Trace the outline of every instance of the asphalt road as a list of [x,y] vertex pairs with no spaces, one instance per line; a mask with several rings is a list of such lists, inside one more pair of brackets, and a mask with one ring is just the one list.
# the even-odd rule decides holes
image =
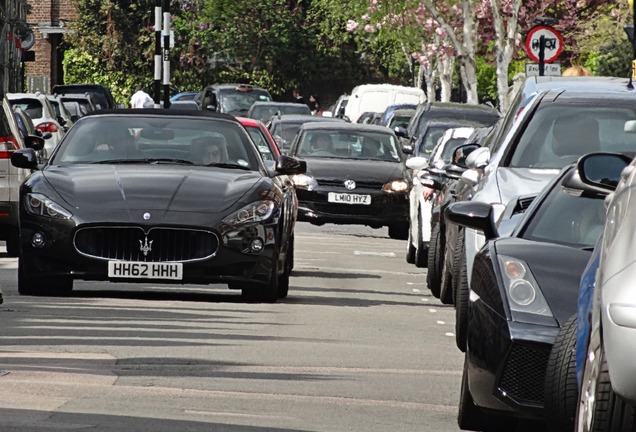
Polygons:
[[456,420],[463,356],[454,345],[454,310],[433,298],[425,287],[425,271],[405,263],[405,242],[389,239],[385,230],[332,226],[316,227],[301,223],[297,226],[295,267],[288,298],[274,304],[242,303],[238,293],[221,286],[144,285],[76,282],[72,297],[64,298],[18,296],[16,289],[16,259],[0,257],[0,280],[6,300],[0,307],[0,431],[172,431],[292,431],[437,432],[458,431]]

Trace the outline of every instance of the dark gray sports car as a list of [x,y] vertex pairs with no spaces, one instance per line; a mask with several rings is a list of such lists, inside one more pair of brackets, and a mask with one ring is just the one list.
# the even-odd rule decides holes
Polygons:
[[11,160],[15,166],[37,170],[23,184],[20,191],[20,216],[21,251],[18,273],[18,289],[21,294],[42,295],[60,295],[71,291],[74,279],[140,282],[197,283],[228,283],[230,288],[241,289],[245,297],[271,301],[287,296],[290,270],[293,262],[293,236],[296,212],[292,190],[285,190],[273,179],[280,174],[299,174],[305,172],[305,162],[281,155],[273,170],[268,170],[245,129],[233,116],[202,111],[140,109],[98,111],[79,119],[44,166],[38,166],[34,150],[26,149],[15,152]]

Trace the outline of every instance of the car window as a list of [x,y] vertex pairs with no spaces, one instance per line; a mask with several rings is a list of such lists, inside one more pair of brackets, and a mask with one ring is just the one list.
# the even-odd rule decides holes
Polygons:
[[259,152],[264,160],[273,160],[275,159],[268,144],[267,139],[261,130],[257,127],[245,127],[252,139],[256,145]]
[[416,154],[426,156],[430,155],[436,145],[445,132],[453,126],[449,125],[430,125],[426,130],[422,138],[419,143],[419,147]]
[[344,159],[356,159],[379,160],[395,162],[400,162],[395,138],[391,135],[374,132],[318,130],[314,131],[307,131],[300,139],[297,149],[297,156],[309,158],[318,157],[324,157]]
[[592,248],[603,230],[605,219],[605,206],[602,198],[580,196],[580,191],[570,191],[558,185],[546,198],[522,234],[522,238],[538,241],[555,243],[584,248]]
[[259,101],[267,101],[271,100],[269,94],[263,90],[255,89],[248,91],[242,91],[231,88],[229,89],[224,89],[220,90],[219,104],[221,112],[231,113],[232,112],[242,112],[247,113],[254,102]]
[[208,118],[189,118],[183,117],[122,115],[104,118],[99,116],[85,119],[69,130],[67,137],[52,160],[52,164],[63,163],[90,163],[108,161],[134,163],[146,163],[154,161],[172,162],[196,165],[209,165],[213,163],[224,163],[247,169],[259,170],[259,158],[252,142],[242,127],[234,122],[212,120]]
[[28,98],[23,98],[21,99],[13,99],[10,101],[12,106],[17,106],[24,111],[33,119],[39,119],[43,117],[43,108],[42,104],[38,99]]
[[510,167],[537,168],[562,168],[577,160],[580,155],[595,151],[633,151],[636,147],[634,143],[634,135],[624,131],[626,121],[636,119],[636,114],[632,107],[628,107],[614,99],[608,98],[607,105],[612,104],[613,106],[599,106],[600,101],[589,102],[585,105],[567,106],[552,104],[536,111],[519,137],[517,143],[511,150],[508,157]]

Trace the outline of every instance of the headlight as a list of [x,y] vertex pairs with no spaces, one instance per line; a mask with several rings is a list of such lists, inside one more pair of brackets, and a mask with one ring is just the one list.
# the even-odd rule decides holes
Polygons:
[[30,193],[26,195],[24,206],[27,212],[34,215],[49,217],[57,219],[70,219],[73,214],[44,195],[36,193]]
[[499,262],[502,272],[505,288],[508,294],[509,306],[514,315],[515,311],[552,317],[553,315],[537,283],[525,262],[511,257],[500,255]]
[[407,182],[403,180],[395,180],[385,184],[383,187],[383,191],[390,192],[405,192],[408,190],[409,186]]
[[268,200],[263,200],[248,205],[244,207],[223,219],[223,222],[230,225],[242,225],[252,223],[257,223],[269,219],[273,214],[275,207],[274,201]]
[[318,185],[317,181],[312,177],[304,174],[292,175],[292,180],[294,184],[297,188],[304,189],[311,191],[315,189]]

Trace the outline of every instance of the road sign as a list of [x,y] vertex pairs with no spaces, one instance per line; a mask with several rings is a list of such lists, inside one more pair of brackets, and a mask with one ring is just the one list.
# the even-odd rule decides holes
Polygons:
[[543,35],[545,43],[544,48],[544,63],[551,63],[562,53],[564,44],[562,36],[552,27],[543,25],[539,25],[532,28],[529,32],[526,38],[525,43],[526,52],[532,61],[539,62],[540,48],[540,40]]
[[[544,76],[561,76],[561,68],[560,63],[550,63],[548,64],[544,64]],[[526,76],[539,76],[539,65],[535,63],[526,63],[525,68]]]

